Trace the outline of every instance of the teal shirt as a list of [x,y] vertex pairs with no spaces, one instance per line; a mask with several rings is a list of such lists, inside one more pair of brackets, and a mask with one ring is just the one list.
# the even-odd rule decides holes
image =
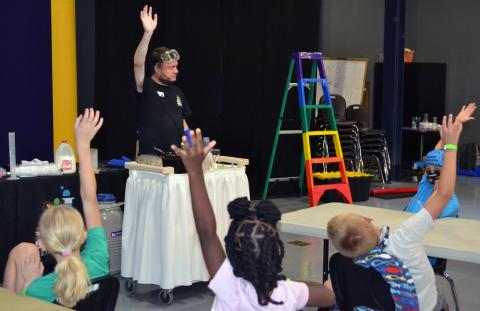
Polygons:
[[[87,269],[91,280],[107,275],[109,272],[109,263],[108,244],[103,227],[96,227],[88,230],[87,234],[86,245],[84,249],[81,253],[81,257]],[[50,302],[56,301],[56,297],[54,291],[55,283],[57,279],[57,272],[52,272],[33,281],[27,289],[27,295],[33,297]]]

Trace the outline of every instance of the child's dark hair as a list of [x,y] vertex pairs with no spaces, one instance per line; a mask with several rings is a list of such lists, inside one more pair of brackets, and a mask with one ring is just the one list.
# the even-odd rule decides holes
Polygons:
[[228,204],[228,210],[232,221],[228,233],[225,238],[225,245],[228,258],[233,268],[233,272],[235,276],[240,277],[250,282],[254,287],[257,293],[258,299],[258,303],[263,306],[268,305],[268,303],[279,304],[284,303],[271,300],[270,294],[277,285],[277,281],[287,279],[284,275],[279,274],[282,270],[281,264],[284,254],[284,246],[279,236],[276,226],[281,217],[279,209],[270,201],[261,201],[255,206],[255,210],[250,210],[250,201],[245,197],[236,199]]

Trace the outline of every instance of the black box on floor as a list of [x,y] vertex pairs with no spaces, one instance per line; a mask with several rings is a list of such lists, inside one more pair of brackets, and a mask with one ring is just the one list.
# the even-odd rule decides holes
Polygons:
[[[369,199],[370,185],[372,177],[371,175],[367,175],[369,176],[349,177],[348,179],[353,202],[365,201]],[[333,190],[327,190],[323,195],[320,200],[325,203],[334,202],[345,202],[341,196],[337,191]],[[315,178],[315,185],[324,184],[340,183],[342,181],[338,178],[333,178],[319,179]]]

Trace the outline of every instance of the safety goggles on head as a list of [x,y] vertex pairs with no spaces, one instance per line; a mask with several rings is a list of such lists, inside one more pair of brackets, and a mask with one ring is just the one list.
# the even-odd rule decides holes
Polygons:
[[161,61],[158,63],[162,63],[175,60],[179,60],[180,58],[179,52],[174,49],[171,49],[161,54],[160,59],[161,57]]

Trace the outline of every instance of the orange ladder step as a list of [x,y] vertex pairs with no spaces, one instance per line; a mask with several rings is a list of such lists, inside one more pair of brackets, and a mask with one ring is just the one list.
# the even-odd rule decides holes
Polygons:
[[311,163],[314,164],[332,163],[339,163],[344,161],[343,158],[337,157],[330,157],[326,158],[314,158],[310,159]]

